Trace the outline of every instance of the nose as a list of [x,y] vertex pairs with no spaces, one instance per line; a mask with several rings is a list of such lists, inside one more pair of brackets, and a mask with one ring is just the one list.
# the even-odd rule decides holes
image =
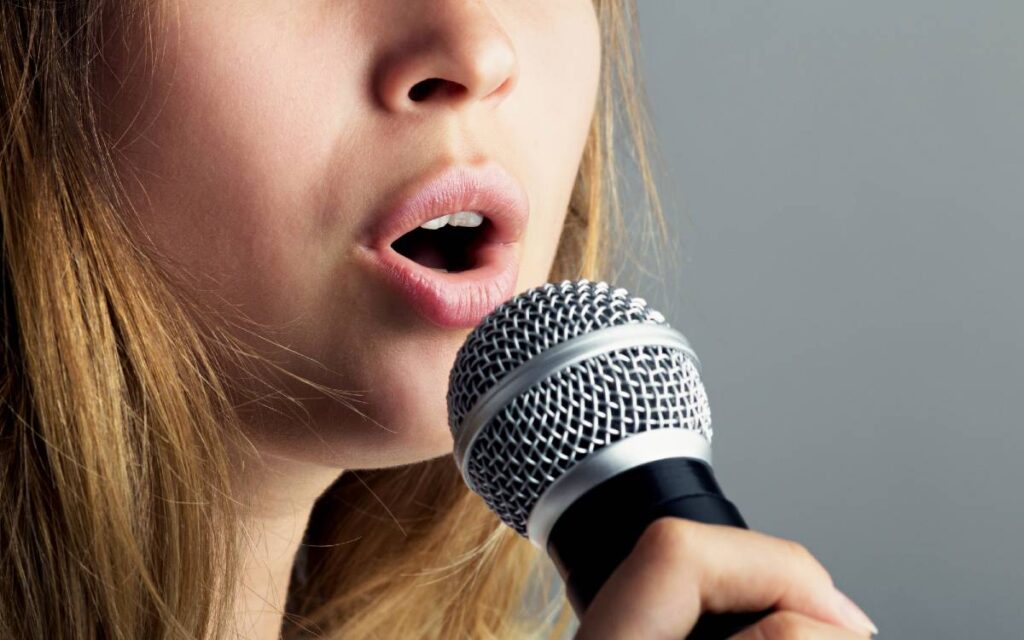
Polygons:
[[374,74],[374,88],[378,99],[387,110],[398,113],[422,110],[433,105],[455,108],[484,101],[496,106],[510,93],[518,79],[518,60],[511,38],[485,2],[478,0],[429,0],[422,2],[403,1],[408,28],[402,28],[389,47],[382,54]]

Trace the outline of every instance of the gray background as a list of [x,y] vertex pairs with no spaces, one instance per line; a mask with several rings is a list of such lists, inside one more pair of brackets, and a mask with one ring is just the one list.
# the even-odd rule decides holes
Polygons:
[[770,0],[640,0],[642,59],[664,170],[659,176],[674,245],[669,265],[644,261],[650,275],[622,274],[621,283],[649,300],[688,336],[704,363],[703,376],[712,406],[716,475],[753,528],[803,542],[830,569],[836,581],[877,623],[883,638],[1024,638],[1024,478],[1021,398],[1024,394],[1023,294],[1024,256],[1024,0]]

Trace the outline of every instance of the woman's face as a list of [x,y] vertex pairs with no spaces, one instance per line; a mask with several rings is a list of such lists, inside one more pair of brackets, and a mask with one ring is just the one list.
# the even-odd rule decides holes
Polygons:
[[[109,69],[97,84],[107,108],[102,125],[119,144],[120,168],[145,236],[156,252],[187,270],[203,299],[255,320],[270,343],[242,331],[237,334],[291,372],[329,387],[361,392],[360,415],[298,383],[277,382],[286,391],[302,398],[303,412],[264,412],[247,421],[251,437],[265,452],[297,461],[346,468],[386,466],[431,458],[452,450],[445,405],[448,370],[476,315],[498,299],[544,282],[551,266],[595,106],[600,63],[599,29],[591,0],[164,0],[160,9],[164,29],[152,34],[157,57],[154,76],[144,77],[142,33],[118,34],[107,42],[104,57]],[[505,286],[497,276],[465,272],[428,275],[436,298],[413,296],[380,268],[377,232],[395,200],[450,166],[495,169],[510,178],[529,214],[523,232],[506,245],[476,251],[502,251],[501,267],[511,273]],[[444,307],[445,290],[468,286],[461,294],[485,305]],[[416,255],[426,270],[430,249]],[[475,231],[459,231],[484,237],[488,221]]]

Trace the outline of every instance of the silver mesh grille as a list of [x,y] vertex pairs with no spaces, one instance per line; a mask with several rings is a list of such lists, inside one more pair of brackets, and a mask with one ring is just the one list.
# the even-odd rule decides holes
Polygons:
[[[710,442],[712,433],[708,401],[696,367],[681,349],[660,345],[629,347],[603,353],[546,375],[508,403],[484,425],[472,443],[462,470],[475,490],[504,522],[525,537],[529,515],[541,493],[577,462],[602,447],[639,432],[654,429],[673,428],[695,430]],[[668,324],[640,298],[632,298],[624,289],[612,289],[607,283],[582,280],[549,284],[524,292],[495,310],[470,335],[457,356],[449,378],[448,403],[450,425],[457,440],[464,416],[507,374],[541,352],[577,336],[608,327],[634,323]]]
[[614,289],[605,282],[566,281],[557,284],[549,283],[521,293],[497,308],[476,327],[461,348],[450,374],[448,394],[449,423],[455,430],[480,397],[508,373],[542,351],[577,336],[602,328],[631,323],[653,323],[668,326],[663,316],[649,307],[643,299],[631,297],[625,289]]

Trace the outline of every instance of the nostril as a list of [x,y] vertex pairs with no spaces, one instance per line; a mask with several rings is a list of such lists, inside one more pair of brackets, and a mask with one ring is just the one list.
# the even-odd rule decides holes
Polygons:
[[409,98],[415,102],[420,102],[427,99],[436,94],[443,92],[453,95],[457,95],[466,91],[463,85],[440,78],[431,78],[417,83],[409,90]]
[[409,90],[409,98],[414,101],[418,102],[426,99],[438,90],[445,81],[439,78],[431,78],[417,83]]

